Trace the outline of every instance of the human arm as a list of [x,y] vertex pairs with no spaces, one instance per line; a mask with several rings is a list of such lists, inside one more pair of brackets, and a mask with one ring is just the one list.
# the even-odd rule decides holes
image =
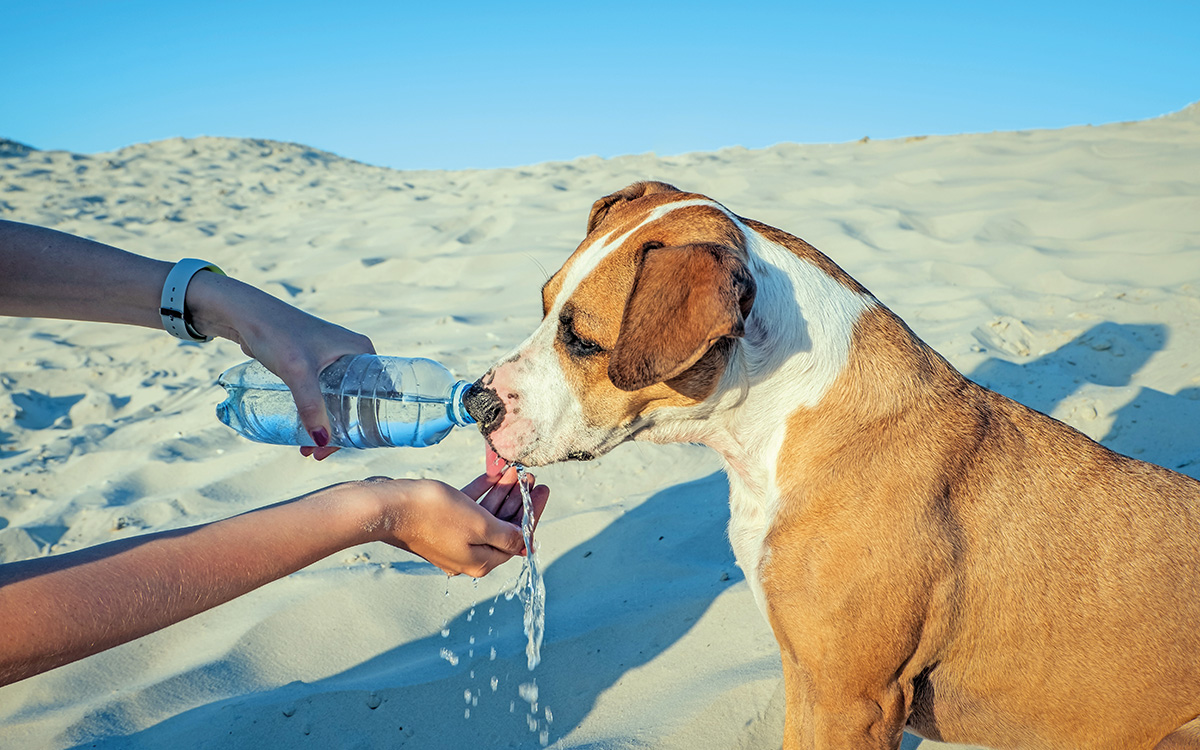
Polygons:
[[[160,304],[162,288],[173,264],[133,254],[107,245],[46,228],[0,220],[0,315],[44,317],[129,324],[161,329]],[[317,378],[320,371],[343,355],[375,351],[369,338],[314,317],[246,283],[210,272],[199,272],[188,287],[185,303],[192,327],[206,336],[219,336],[236,342],[248,356],[255,357],[290,387],[302,421],[319,446],[328,441],[330,428]],[[335,449],[319,448],[315,453],[320,459]]]
[[[381,478],[336,485],[282,503],[209,524],[129,538],[69,553],[0,565],[0,683],[10,683],[130,641],[235,598],[347,547],[379,540],[418,554],[449,573],[482,576],[524,549],[519,528],[494,516],[517,490],[514,471],[499,479],[485,474],[460,491],[434,480],[390,480]],[[539,517],[549,495],[546,487],[534,487],[535,515]]]

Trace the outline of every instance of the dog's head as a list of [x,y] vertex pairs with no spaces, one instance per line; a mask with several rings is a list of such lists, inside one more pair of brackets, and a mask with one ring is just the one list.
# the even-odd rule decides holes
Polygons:
[[591,209],[584,241],[542,288],[543,320],[532,336],[481,378],[468,406],[499,456],[528,465],[540,465],[568,459],[589,459],[606,452],[650,423],[658,409],[699,405],[715,391],[755,297],[755,283],[747,268],[745,236],[731,214],[710,199],[657,182],[640,182],[597,201]]

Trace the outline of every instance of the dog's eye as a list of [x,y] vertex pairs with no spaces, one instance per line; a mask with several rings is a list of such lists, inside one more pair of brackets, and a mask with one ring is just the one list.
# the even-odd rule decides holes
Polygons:
[[583,358],[593,356],[604,351],[603,347],[596,343],[578,335],[573,326],[573,319],[569,316],[560,316],[559,338],[570,355],[577,358]]

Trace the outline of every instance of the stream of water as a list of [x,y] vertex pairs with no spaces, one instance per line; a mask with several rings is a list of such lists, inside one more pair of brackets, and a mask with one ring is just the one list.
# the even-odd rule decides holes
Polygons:
[[518,593],[524,606],[524,631],[527,637],[526,653],[528,669],[532,671],[540,662],[540,651],[544,634],[545,606],[545,586],[538,564],[537,556],[532,536],[535,519],[530,493],[526,481],[527,472],[524,466],[515,464],[518,474],[518,486],[522,494],[523,506],[522,532],[527,553],[517,586]]

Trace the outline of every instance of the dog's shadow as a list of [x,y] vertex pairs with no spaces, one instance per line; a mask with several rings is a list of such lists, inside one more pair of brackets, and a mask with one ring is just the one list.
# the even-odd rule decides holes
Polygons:
[[1061,416],[1112,450],[1200,479],[1200,388],[1186,388],[1173,395],[1149,387],[1139,386],[1134,397],[1110,415],[1105,414],[1103,389],[1131,386],[1134,377],[1156,353],[1164,349],[1169,335],[1167,326],[1159,324],[1122,324],[1107,322],[1099,324],[1057,349],[1019,364],[998,358],[989,359],[967,375],[970,379],[1043,413]]

